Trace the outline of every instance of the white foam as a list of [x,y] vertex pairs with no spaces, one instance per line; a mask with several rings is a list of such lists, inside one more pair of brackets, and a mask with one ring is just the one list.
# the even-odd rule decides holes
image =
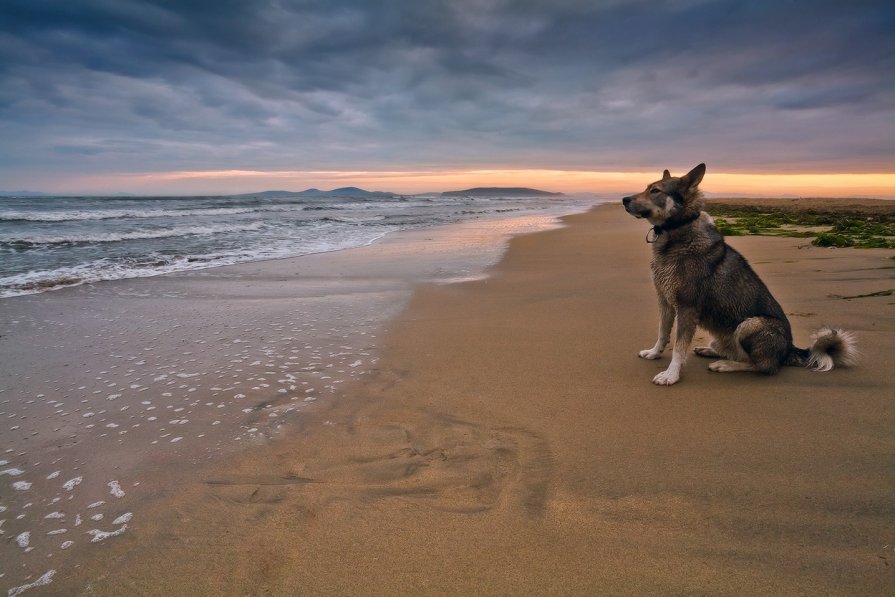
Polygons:
[[27,548],[30,543],[30,531],[25,531],[16,536],[15,541],[20,548]]
[[130,232],[115,233],[74,234],[66,236],[46,236],[37,235],[21,238],[10,237],[3,240],[8,243],[21,243],[31,245],[52,245],[61,244],[117,242],[127,240],[138,240],[167,238],[196,235],[209,235],[227,232],[244,232],[260,230],[263,226],[263,222],[255,222],[250,224],[225,224],[201,226],[189,226]]
[[25,481],[19,481],[12,484],[13,488],[18,491],[25,491],[31,489],[32,483]]
[[24,470],[17,468],[9,468],[4,470],[0,471],[0,476],[6,475],[13,476],[18,476],[24,474]]
[[26,591],[33,588],[49,585],[51,582],[57,570],[51,569],[33,582],[16,587],[10,588],[7,593],[7,597],[17,597]]
[[133,517],[133,513],[128,512],[121,515],[111,522],[113,525],[117,525],[124,524],[131,521]]
[[68,540],[67,540],[60,545],[60,549],[64,550],[67,549],[73,545],[74,545],[74,541]]
[[79,476],[71,479],[63,484],[63,489],[67,491],[71,491],[78,485],[83,481],[83,477]]
[[125,497],[125,492],[121,488],[119,483],[117,480],[113,480],[106,485],[110,488],[110,494],[117,498]]
[[101,501],[94,502],[87,506],[87,509],[91,509],[99,507],[105,504],[106,502],[101,500]]
[[92,543],[97,543],[109,538],[121,535],[128,529],[127,524],[124,524],[123,526],[115,531],[102,531],[98,529],[92,529],[86,533],[94,536],[91,540]]
[[170,210],[166,209],[124,210],[118,209],[47,211],[41,212],[7,211],[0,214],[0,221],[18,221],[55,222],[116,219],[133,218],[137,219],[200,216],[218,216],[235,215],[251,213],[300,211],[305,208],[298,206],[264,206],[262,207],[243,207]]

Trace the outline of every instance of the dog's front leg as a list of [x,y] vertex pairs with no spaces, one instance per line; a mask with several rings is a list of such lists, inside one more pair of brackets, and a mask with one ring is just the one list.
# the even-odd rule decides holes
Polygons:
[[675,318],[675,309],[659,294],[660,320],[658,338],[655,345],[650,349],[639,351],[639,357],[646,359],[658,359],[669,343],[672,328]]
[[667,369],[654,377],[652,382],[658,385],[672,385],[680,379],[680,372],[686,361],[690,345],[696,330],[698,319],[697,313],[692,310],[677,310],[677,324],[676,337],[671,361]]

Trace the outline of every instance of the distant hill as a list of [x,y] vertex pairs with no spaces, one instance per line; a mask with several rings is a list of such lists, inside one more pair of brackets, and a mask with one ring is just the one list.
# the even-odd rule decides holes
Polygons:
[[327,191],[325,191],[313,188],[298,192],[273,190],[254,193],[249,193],[238,195],[240,197],[330,197],[334,196],[349,197],[386,198],[394,197],[399,195],[389,192],[369,191],[355,187],[343,187]]
[[455,197],[470,196],[477,197],[513,197],[552,196],[563,196],[563,193],[554,193],[536,189],[520,187],[477,187],[469,189],[454,191],[450,191],[441,193],[441,197]]

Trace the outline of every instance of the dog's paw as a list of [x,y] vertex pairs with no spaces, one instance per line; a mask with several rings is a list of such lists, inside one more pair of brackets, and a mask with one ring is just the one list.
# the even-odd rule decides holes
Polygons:
[[710,363],[708,366],[708,370],[715,372],[733,372],[746,370],[748,368],[742,364],[735,361],[725,360],[721,360]]
[[648,350],[643,350],[639,352],[639,357],[646,359],[653,360],[660,358],[662,351],[658,351],[654,349],[646,349]]
[[709,358],[719,358],[722,356],[709,346],[702,346],[694,348],[694,353],[699,356]]
[[679,380],[679,374],[671,372],[667,370],[658,374],[653,378],[652,382],[657,385],[672,385]]

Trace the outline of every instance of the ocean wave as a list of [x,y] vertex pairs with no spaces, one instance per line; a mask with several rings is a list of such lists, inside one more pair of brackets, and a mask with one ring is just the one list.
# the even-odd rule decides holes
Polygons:
[[260,206],[256,207],[217,207],[193,209],[133,210],[112,209],[108,210],[73,210],[49,212],[6,211],[0,213],[0,221],[14,222],[18,221],[43,222],[92,221],[114,219],[135,219],[207,216],[222,216],[252,213],[304,211],[304,206]]
[[197,235],[210,235],[234,232],[246,232],[259,230],[264,226],[264,222],[254,222],[250,224],[225,224],[201,226],[188,226],[129,232],[77,234],[58,236],[37,235],[20,238],[15,237],[0,239],[0,245],[16,247],[29,247],[41,245],[57,245],[117,242],[121,241],[166,238]]
[[115,259],[105,258],[77,265],[38,271],[32,271],[10,276],[0,277],[0,299],[42,292],[97,282],[155,276],[170,273],[233,264],[254,259],[252,254],[246,253],[219,253],[215,254],[184,256],[169,256],[158,254],[151,254],[141,257],[131,257]]
[[[0,224],[0,299],[105,281],[147,277],[177,272],[347,249],[366,245],[391,232],[500,215],[503,210],[539,212],[547,207],[539,203],[517,202],[406,202],[353,203],[322,201],[254,204],[246,200],[238,203],[182,203],[182,199],[168,200],[163,204],[154,200],[141,203],[101,204],[84,219],[111,221],[52,224]],[[40,206],[31,213],[24,204],[0,205],[2,218],[24,212],[34,221],[51,214],[60,220],[88,209],[85,201],[62,203],[56,212]],[[151,220],[109,220],[113,217],[162,217],[169,215],[217,215],[220,219],[178,218]],[[245,213],[312,210],[296,216],[240,215]]]
[[264,246],[249,250],[188,255],[163,255],[159,253],[152,253],[139,257],[105,258],[77,265],[44,270],[30,271],[0,278],[0,299],[38,293],[98,282],[159,276],[172,273],[212,268],[262,260],[279,259],[335,251],[368,245],[385,236],[390,230],[378,230],[352,236],[341,235],[308,240],[297,245],[285,243]]
[[378,215],[380,216],[363,217],[339,216],[328,216],[320,219],[321,222],[356,224],[360,225],[386,221],[386,216]]

